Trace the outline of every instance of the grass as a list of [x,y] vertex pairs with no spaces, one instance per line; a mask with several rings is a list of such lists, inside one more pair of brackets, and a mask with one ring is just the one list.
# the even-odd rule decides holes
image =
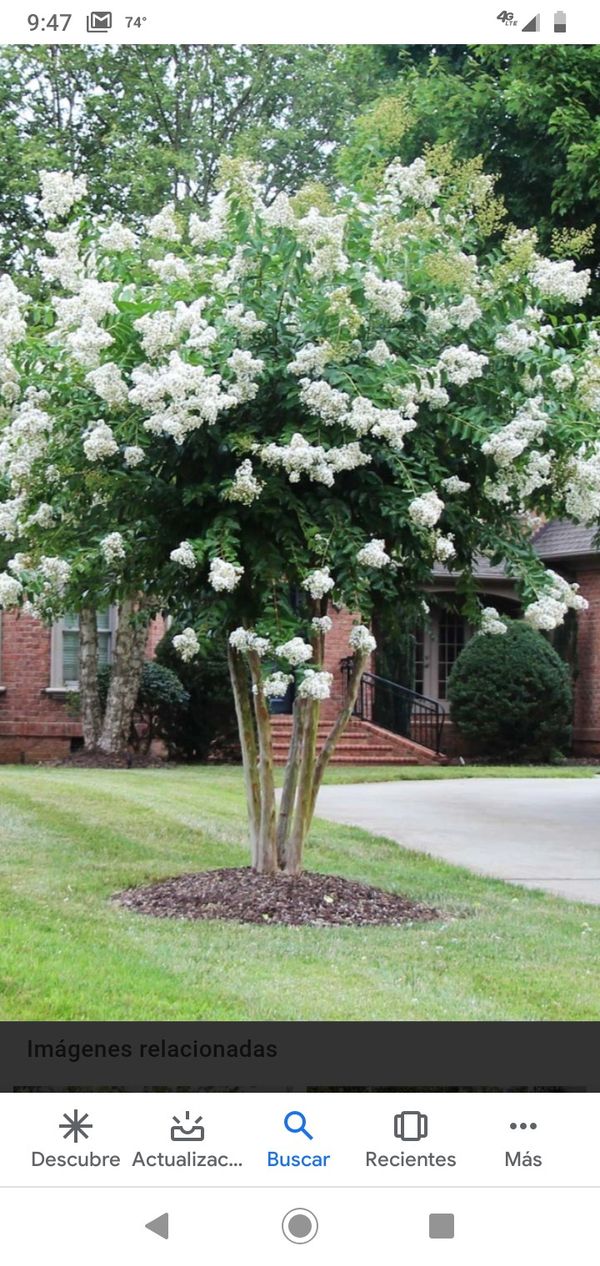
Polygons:
[[339,766],[330,766],[325,775],[325,783],[332,784],[398,781],[429,781],[490,778],[588,778],[600,775],[600,766],[526,766],[475,765],[455,766],[368,766],[358,768],[347,765]]
[[220,1019],[600,1020],[600,909],[491,881],[352,828],[317,821],[312,834],[307,862],[311,868],[372,882],[444,908],[443,922],[399,928],[293,928],[155,920],[110,905],[110,895],[123,887],[194,869],[246,862],[240,771],[230,768],[121,771],[3,767],[0,771],[0,1018],[21,1020]]

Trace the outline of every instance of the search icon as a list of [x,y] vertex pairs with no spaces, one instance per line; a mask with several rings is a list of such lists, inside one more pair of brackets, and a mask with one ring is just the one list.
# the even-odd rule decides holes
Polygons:
[[[284,1126],[290,1132],[295,1134],[299,1133],[303,1133],[311,1142],[314,1138],[307,1128],[306,1116],[302,1112],[296,1111],[289,1111],[284,1119]],[[296,1120],[297,1124],[292,1123]]]

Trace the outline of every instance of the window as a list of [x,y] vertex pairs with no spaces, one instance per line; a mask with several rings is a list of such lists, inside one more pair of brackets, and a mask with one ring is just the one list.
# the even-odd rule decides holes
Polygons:
[[447,696],[447,684],[449,675],[454,664],[464,646],[466,638],[464,617],[455,613],[442,610],[439,615],[438,638],[438,698],[444,700]]
[[[53,627],[51,689],[77,689],[79,680],[79,615],[71,614],[66,616]],[[97,613],[98,637],[98,659],[100,668],[110,662],[114,629],[114,608],[109,608]]]

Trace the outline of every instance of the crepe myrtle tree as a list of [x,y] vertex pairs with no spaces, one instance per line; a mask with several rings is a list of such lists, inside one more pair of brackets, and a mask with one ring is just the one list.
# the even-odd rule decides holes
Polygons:
[[[374,607],[395,606],[416,619],[436,560],[457,570],[466,615],[485,630],[502,634],[506,625],[493,608],[480,609],[471,573],[475,553],[504,562],[522,590],[526,619],[537,628],[553,628],[586,600],[538,561],[530,544],[536,514],[563,515],[591,524],[600,515],[600,445],[596,439],[600,391],[600,337],[577,312],[589,286],[589,273],[539,256],[534,232],[508,230],[494,250],[488,244],[499,225],[492,181],[478,163],[452,164],[447,147],[405,166],[393,161],[375,192],[365,198],[341,189],[333,202],[315,187],[265,205],[259,169],[245,161],[223,162],[220,187],[204,219],[165,206],[136,234],[119,219],[93,220],[84,211],[85,181],[68,173],[42,173],[42,207],[53,223],[38,263],[46,299],[31,305],[8,277],[0,289],[5,419],[0,451],[5,493],[0,525],[17,550],[0,581],[0,602],[8,606],[34,601],[50,569],[68,569],[69,601],[94,575],[93,596],[111,579],[115,592],[149,592],[163,609],[191,614],[174,647],[187,662],[222,635],[226,643],[243,759],[253,867],[264,873],[298,873],[324,770],[351,715],[362,673],[376,645],[368,626]],[[323,665],[332,603],[358,613],[350,641],[353,664],[347,693],[320,753],[316,750],[320,710],[332,687]],[[278,811],[274,786],[270,700],[283,694],[295,682],[293,733]]]

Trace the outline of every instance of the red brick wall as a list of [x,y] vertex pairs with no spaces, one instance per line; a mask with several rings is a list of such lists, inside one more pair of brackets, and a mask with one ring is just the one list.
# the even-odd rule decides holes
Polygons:
[[[69,753],[72,740],[81,736],[81,727],[76,718],[70,716],[64,696],[54,697],[45,692],[50,685],[51,653],[51,631],[39,621],[23,615],[3,612],[0,642],[0,687],[6,688],[0,692],[0,763],[32,761],[61,758]],[[150,627],[146,657],[152,658],[165,629],[164,621],[159,617]]]
[[578,675],[575,686],[574,750],[577,755],[600,756],[600,566],[591,565],[585,570],[580,570],[576,577],[583,595],[589,603],[588,610],[579,614],[577,646]]

